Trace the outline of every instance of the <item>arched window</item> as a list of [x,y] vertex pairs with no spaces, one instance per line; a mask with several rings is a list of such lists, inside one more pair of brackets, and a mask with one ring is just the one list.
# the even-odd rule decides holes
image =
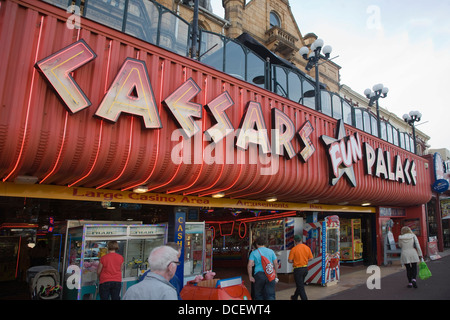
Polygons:
[[279,17],[276,13],[272,11],[270,14],[270,26],[271,28],[275,26],[277,27],[281,27],[281,21]]

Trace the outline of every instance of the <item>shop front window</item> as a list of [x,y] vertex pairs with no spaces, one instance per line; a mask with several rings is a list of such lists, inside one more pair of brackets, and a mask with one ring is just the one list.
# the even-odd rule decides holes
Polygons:
[[387,140],[387,132],[386,123],[384,121],[380,121],[381,137],[381,139],[385,140],[386,142]]
[[386,124],[387,136],[387,141],[391,143],[393,143],[392,129],[394,129],[391,127],[393,126],[388,123]]
[[399,134],[397,129],[395,128],[393,128],[393,143],[394,145],[399,146]]
[[[125,259],[126,264],[125,267],[125,277],[136,277],[140,276],[143,272],[149,268],[148,263],[148,258],[150,254],[153,249],[164,244],[164,238],[160,237],[161,238],[156,238],[150,239],[133,239],[129,240],[128,244],[127,253]],[[120,248],[120,241],[119,246]]]
[[224,67],[224,42],[221,36],[211,33],[202,30],[201,34],[200,61],[210,66],[211,66],[220,71],[223,71]]
[[252,238],[253,242],[257,237],[264,237],[267,241],[266,247],[276,251],[282,250],[284,247],[284,219],[279,219],[281,220],[276,220],[264,222],[259,222],[252,226]]
[[289,86],[289,99],[293,101],[298,102],[301,100],[301,81],[299,77],[296,73],[292,72],[290,72],[288,76]]
[[180,19],[173,13],[169,11],[165,11],[161,16],[161,23],[159,45],[160,46],[181,55],[186,56],[188,50],[188,46],[190,29],[188,24]]
[[238,44],[232,41],[231,41],[226,44],[225,51],[226,52],[225,59],[225,72],[241,80],[245,80],[245,54],[242,47]]
[[277,66],[273,66],[273,75],[272,73],[273,81],[273,91],[277,94],[281,96],[286,97],[288,96],[287,91],[287,77],[286,73],[283,68]]
[[307,107],[313,109],[315,109],[315,89],[313,85],[308,81],[303,81],[303,100],[302,98],[301,104],[302,104]]
[[247,81],[258,86],[262,88],[264,88],[265,84],[265,64],[264,60],[259,57],[252,52],[248,52],[247,57]]
[[326,114],[330,116],[331,116],[331,111],[332,105],[331,98],[330,94],[326,91],[321,91],[321,101],[322,113]]
[[409,151],[410,151],[410,140],[408,135],[406,133],[405,136],[405,149]]
[[184,252],[184,276],[201,275],[203,271],[203,233],[202,226],[192,225],[186,225],[185,245]]
[[358,109],[355,108],[355,125],[358,129],[362,130],[364,129],[363,120],[363,115],[362,110]]
[[125,0],[115,0],[107,2],[99,0],[89,0],[88,5],[84,7],[85,13],[85,17],[92,20],[117,30],[122,31],[124,15],[125,11]]
[[377,118],[371,115],[370,114],[371,121],[372,135],[377,136],[378,136],[378,131]]
[[342,107],[340,99],[338,100],[340,101],[333,101],[337,103],[333,103],[333,118],[338,119],[342,119]]
[[149,1],[137,0],[129,0],[129,2],[125,32],[136,37],[153,44],[157,44],[157,38],[159,15],[159,11],[157,6],[153,3]]
[[343,119],[346,124],[352,125],[352,109],[350,105],[345,101],[342,101]]
[[363,115],[364,131],[370,134],[371,132],[371,119],[369,113],[365,111],[363,111]]

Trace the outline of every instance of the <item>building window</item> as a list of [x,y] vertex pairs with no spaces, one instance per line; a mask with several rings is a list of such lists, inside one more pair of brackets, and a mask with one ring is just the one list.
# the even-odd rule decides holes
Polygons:
[[270,26],[271,28],[275,26],[277,27],[281,27],[281,21],[279,17],[276,13],[272,11],[270,14]]

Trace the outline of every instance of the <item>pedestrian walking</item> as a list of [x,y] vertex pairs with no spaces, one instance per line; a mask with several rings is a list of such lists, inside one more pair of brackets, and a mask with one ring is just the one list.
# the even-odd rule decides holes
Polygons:
[[407,288],[417,288],[417,263],[424,259],[422,253],[419,242],[416,235],[413,233],[409,227],[406,226],[401,229],[401,234],[398,239],[399,239],[398,244],[401,249],[401,259],[400,257],[401,264],[405,266],[408,280]]
[[117,241],[109,241],[107,245],[108,250],[108,254],[101,256],[97,271],[99,278],[99,294],[101,300],[120,300],[120,295],[122,283],[122,275],[123,265],[124,259],[122,255],[115,252],[119,250],[119,246]]
[[301,300],[308,300],[305,290],[304,285],[305,278],[308,273],[308,261],[313,258],[313,256],[310,248],[302,243],[302,237],[299,235],[295,235],[294,238],[295,246],[291,250],[288,258],[288,262],[293,264],[294,278],[296,285],[296,289],[294,293],[295,294],[291,296],[291,300],[298,300],[298,296],[300,296]]
[[[247,267],[247,270],[250,282],[254,283],[255,296],[255,300],[275,300],[275,285],[278,281],[277,279],[270,281],[266,275],[263,265],[262,258],[263,257],[267,258],[272,264],[275,275],[276,277],[276,271],[278,268],[278,262],[275,254],[273,250],[265,247],[267,241],[262,237],[258,237],[255,242],[256,248],[250,255]],[[254,266],[254,272],[252,271]]]

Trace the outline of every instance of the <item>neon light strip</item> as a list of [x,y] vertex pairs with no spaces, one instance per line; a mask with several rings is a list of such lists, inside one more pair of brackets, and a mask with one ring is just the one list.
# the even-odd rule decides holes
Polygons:
[[232,220],[224,221],[205,221],[206,224],[218,224],[236,222],[245,222],[245,223],[258,221],[269,220],[273,220],[285,217],[295,216],[296,215],[296,211],[286,211],[288,212],[284,212],[267,216],[262,217],[246,218]]
[[[155,163],[150,173],[147,177],[146,179],[140,181],[140,182],[125,188],[121,189],[121,191],[125,191],[144,184],[148,181],[149,181],[153,174],[156,168],[158,159],[159,158],[160,142],[160,135],[161,130],[157,130],[157,134],[156,149]],[[159,97],[158,101],[162,101],[162,94],[164,82],[164,69],[165,65],[163,60],[163,62],[161,62],[161,67],[160,88]],[[161,102],[158,109],[158,113],[161,114]]]
[[[211,190],[208,192],[201,194],[197,195],[200,197],[226,191],[230,189],[236,184],[240,177],[242,173],[243,164],[238,164],[240,169],[238,174],[235,180],[229,187],[215,190]],[[243,105],[244,107],[244,103],[243,98],[244,100],[243,93],[243,89],[240,89],[240,103],[241,109]],[[223,85],[223,91],[227,91],[225,89],[225,85]],[[224,146],[225,148],[227,147],[225,146]],[[236,154],[237,156],[237,151]]]
[[64,124],[63,135],[61,144],[56,161],[53,167],[49,173],[38,183],[41,184],[48,178],[52,175],[53,175],[60,161],[66,138],[67,127],[68,117],[68,111],[65,111],[65,119]]
[[[49,177],[53,174],[57,167],[60,160],[65,141],[66,137],[67,128],[68,116],[68,111],[66,111],[65,118],[63,133],[63,137],[60,150],[59,150],[57,158],[53,169],[38,183],[41,184]],[[78,29],[77,37],[77,41],[79,40],[80,36],[81,29]],[[73,77],[73,73],[72,71],[72,75]],[[53,68],[52,71],[53,73]]]
[[[181,167],[181,163],[180,163],[177,168],[174,174],[170,180],[165,183],[149,188],[148,192],[165,186],[169,184],[174,180],[178,173]],[[186,80],[186,67],[183,67],[184,80],[185,78]]]
[[170,180],[166,182],[156,186],[154,186],[148,189],[148,191],[151,191],[156,189],[161,188],[169,184],[174,180],[178,173],[180,169],[182,164],[180,163],[177,167],[174,174],[170,179]]
[[231,236],[233,234],[234,230],[235,221],[232,221],[231,233],[227,234],[223,234],[222,229],[222,224],[223,224],[225,223],[220,223],[219,225],[220,235],[223,236]]
[[22,241],[22,236],[19,236],[19,243],[17,255],[16,270],[15,275],[15,279],[17,279],[19,266],[20,255],[21,251]]
[[[268,179],[266,184],[263,188],[259,190],[254,190],[256,191],[245,194],[239,194],[239,197],[248,197],[246,196],[257,194],[262,192],[271,184],[273,179],[273,175],[271,175],[269,179]],[[251,184],[248,185],[251,186]],[[243,191],[242,189],[241,191]],[[253,181],[252,182],[253,184]]]
[[71,184],[68,185],[68,187],[71,187],[77,184],[81,181],[88,177],[92,172],[93,171],[96,164],[99,156],[102,138],[103,126],[103,120],[101,120],[100,125],[99,136],[99,140],[94,161],[88,173],[76,181]]
[[[60,84],[66,92],[72,99],[75,103],[75,104],[79,104],[79,103],[71,93],[71,92],[63,83],[54,71],[71,60],[74,59],[80,55],[84,53],[84,51],[81,51],[69,58],[52,68],[50,71]],[[77,65],[75,65],[74,70],[85,63],[85,61],[82,61]]]
[[[177,189],[169,190],[167,191],[168,195],[170,193],[180,192],[179,191],[191,188],[199,179],[202,173],[204,165],[204,161],[201,161],[201,167],[196,178],[194,180],[190,185],[181,187]],[[204,81],[204,100],[206,103],[206,94],[208,87],[208,83],[206,78]],[[201,117],[202,125],[202,134],[201,132],[202,136],[204,131],[205,133],[206,128],[206,122],[205,117]],[[204,154],[206,142],[202,138],[202,159],[204,159]]]
[[[28,99],[26,115],[23,134],[22,140],[20,143],[20,148],[19,155],[13,168],[9,174],[8,173],[4,179],[3,177],[3,183],[10,178],[12,174],[16,171],[23,155],[24,148],[29,122],[29,116],[31,105],[31,98],[33,95],[33,91],[36,73],[36,69],[33,67],[32,78],[30,88],[29,98]],[[40,45],[42,36],[42,32],[44,23],[44,16],[42,16],[41,19],[37,45],[34,63],[36,63],[38,58],[38,54],[40,51]]]
[[[218,177],[211,185],[198,189],[193,190],[189,192],[185,192],[184,195],[189,195],[194,193],[198,193],[205,190],[211,190],[212,187],[221,179],[224,169],[224,164],[221,165],[221,170]],[[209,194],[213,194],[211,193],[206,193]],[[217,192],[212,192],[215,193]]]
[[131,117],[130,131],[129,138],[129,145],[127,153],[127,158],[125,163],[121,171],[117,177],[97,187],[96,189],[99,189],[105,186],[118,180],[124,173],[126,169],[130,159],[132,146],[133,140],[133,130],[134,118],[132,115]]
[[[77,184],[81,181],[88,177],[92,172],[93,171],[98,160],[102,140],[103,126],[103,120],[104,122],[103,118],[100,122],[99,137],[98,144],[94,161],[89,171],[82,177],[76,181],[68,185],[68,187],[71,187]],[[106,93],[108,89],[107,87],[110,65],[111,61],[112,41],[111,39],[108,46],[109,50],[108,55],[107,66],[106,71],[104,93]]]

